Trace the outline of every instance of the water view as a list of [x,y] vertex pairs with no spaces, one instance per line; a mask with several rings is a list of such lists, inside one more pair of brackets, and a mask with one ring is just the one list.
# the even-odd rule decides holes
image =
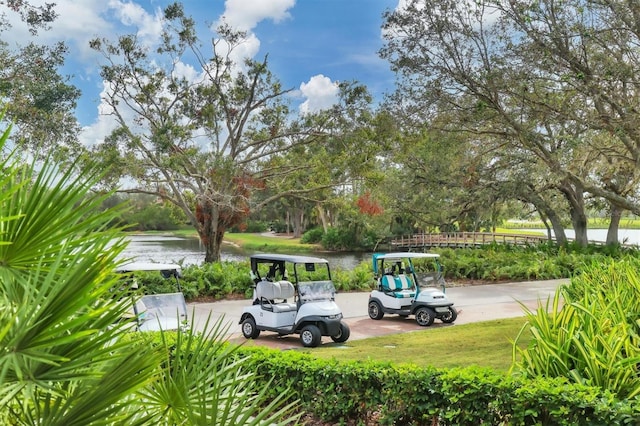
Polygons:
[[[169,263],[180,263],[184,265],[202,264],[205,252],[198,238],[191,238],[174,236],[154,235],[133,235],[128,237],[130,242],[122,257],[138,261],[143,261]],[[346,269],[351,269],[364,260],[369,261],[372,253],[333,253],[319,252],[312,255],[328,259],[332,267],[338,267]],[[222,260],[231,261],[246,260],[251,253],[228,244],[224,244],[221,255]]]
[[[129,237],[130,242],[128,247],[123,254],[123,258],[130,258],[137,261],[163,262],[170,263],[180,263],[184,265],[197,264],[202,264],[205,251],[197,238],[155,235],[133,235]],[[345,269],[351,269],[363,261],[369,261],[372,253],[333,253],[319,252],[312,255],[328,259],[333,267],[339,267]],[[251,253],[225,243],[221,254],[222,260],[234,261],[246,260]],[[620,242],[626,244],[640,245],[640,229],[619,229]],[[602,242],[606,241],[607,229],[593,229],[588,231],[588,240]],[[566,230],[567,238],[573,238],[575,234],[572,230]]]

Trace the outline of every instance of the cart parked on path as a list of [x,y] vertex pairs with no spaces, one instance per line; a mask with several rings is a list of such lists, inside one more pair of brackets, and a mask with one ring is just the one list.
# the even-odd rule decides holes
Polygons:
[[252,304],[244,308],[240,320],[243,336],[248,339],[257,339],[262,331],[274,332],[282,335],[299,334],[302,345],[306,347],[317,347],[321,342],[322,336],[328,336],[335,342],[346,342],[351,334],[347,324],[342,321],[343,315],[335,300],[335,290],[328,261],[318,257],[277,254],[257,254],[250,257],[251,273],[255,284]]
[[[376,288],[371,292],[368,303],[368,313],[371,319],[378,320],[382,319],[385,314],[396,314],[404,317],[415,315],[416,322],[421,326],[431,326],[436,318],[445,323],[453,323],[457,317],[457,311],[444,293],[446,285],[443,276],[438,254],[426,253],[396,252],[395,253],[374,253],[372,257],[374,277],[376,281]],[[430,270],[422,275],[421,283],[413,261],[418,259]],[[432,286],[439,286],[439,289]]]

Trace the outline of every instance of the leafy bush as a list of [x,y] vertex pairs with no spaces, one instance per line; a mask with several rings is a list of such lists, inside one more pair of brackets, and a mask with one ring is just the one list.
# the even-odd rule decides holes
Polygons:
[[604,261],[608,259],[640,259],[640,251],[632,249],[627,249],[596,246],[590,246],[586,248],[575,246],[558,247],[547,243],[533,246],[517,246],[493,244],[483,248],[435,249],[431,251],[440,254],[446,278],[451,280],[462,279],[498,281],[511,280],[533,280],[567,278],[573,277],[581,272],[585,265]]
[[640,414],[639,399],[616,399],[612,393],[595,387],[569,383],[563,378],[549,379],[541,378],[525,379],[474,367],[454,369],[419,368],[408,364],[369,362],[346,362],[318,360],[309,355],[293,351],[282,352],[268,348],[255,346],[241,349],[239,353],[248,356],[245,365],[252,370],[261,373],[260,380],[276,379],[270,388],[271,396],[279,395],[287,390],[300,399],[301,409],[333,424],[423,425],[498,424],[526,425],[531,424],[575,425],[582,424],[636,424]]
[[320,227],[315,227],[305,232],[302,236],[300,242],[306,244],[316,244],[321,242],[324,234],[324,229]]
[[340,228],[330,227],[323,236],[321,242],[323,247],[328,250],[353,250],[356,246],[355,235],[352,231],[345,228]]
[[336,269],[332,275],[334,284],[337,290],[342,291],[367,291],[372,289],[374,284],[372,267],[370,262],[362,262],[351,270],[347,271],[343,269]]
[[520,349],[514,343],[514,349],[520,353],[520,360],[514,367],[526,376],[564,377],[576,383],[593,385],[615,393],[621,398],[632,398],[640,396],[640,326],[638,320],[640,309],[640,276],[638,269],[640,262],[628,259],[623,261],[590,264],[581,274],[573,278],[570,285],[559,288],[550,306],[541,303],[535,312],[525,308],[529,323],[524,327],[529,329],[533,337],[526,349]]

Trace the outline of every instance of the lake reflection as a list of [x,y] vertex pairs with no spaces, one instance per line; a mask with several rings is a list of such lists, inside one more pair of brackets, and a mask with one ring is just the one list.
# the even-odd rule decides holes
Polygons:
[[[179,263],[185,265],[202,264],[205,256],[205,251],[198,238],[156,235],[131,235],[126,238],[130,241],[127,248],[120,257],[138,261],[144,261],[160,263]],[[333,268],[339,267],[345,269],[351,269],[363,261],[369,261],[372,253],[330,253],[320,252],[311,255],[326,258]],[[224,244],[221,253],[222,260],[229,261],[236,261],[247,260],[250,253],[229,244]]]

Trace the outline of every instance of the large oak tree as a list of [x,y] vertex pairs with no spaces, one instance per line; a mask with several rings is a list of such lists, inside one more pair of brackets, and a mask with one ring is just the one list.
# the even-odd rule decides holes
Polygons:
[[[198,37],[194,20],[185,15],[182,6],[177,3],[165,8],[165,24],[161,44],[153,52],[133,35],[122,36],[116,41],[95,38],[90,46],[103,53],[106,62],[102,69],[102,77],[109,84],[104,99],[118,126],[94,153],[115,166],[112,184],[128,185],[128,192],[152,194],[179,207],[197,231],[205,249],[205,262],[219,261],[224,232],[245,220],[251,209],[251,196],[254,191],[272,189],[271,196],[261,200],[266,203],[298,191],[307,193],[313,190],[312,184],[297,188],[279,183],[286,176],[309,167],[305,156],[293,157],[297,161],[287,161],[285,154],[295,148],[314,143],[326,144],[328,135],[335,130],[335,120],[342,115],[340,106],[317,114],[293,116],[287,101],[290,89],[285,89],[269,70],[267,60],[237,59],[246,35],[223,25],[219,27],[215,38],[206,47]],[[326,187],[327,182],[320,182],[320,187]],[[190,61],[196,67],[186,65]]]
[[[632,69],[637,69],[637,15],[628,4],[592,2],[544,0],[536,3],[484,1],[470,3],[445,0],[409,1],[407,7],[387,14],[385,28],[388,42],[382,52],[401,76],[396,100],[412,115],[428,120],[439,111],[459,117],[448,130],[464,131],[494,145],[496,161],[504,156],[502,164],[521,164],[512,156],[526,154],[538,165],[530,169],[544,177],[546,189],[563,194],[579,243],[586,244],[586,195],[607,199],[616,215],[623,209],[640,212],[634,188],[640,174],[637,166],[637,82]],[[522,192],[530,188],[522,184]]]

